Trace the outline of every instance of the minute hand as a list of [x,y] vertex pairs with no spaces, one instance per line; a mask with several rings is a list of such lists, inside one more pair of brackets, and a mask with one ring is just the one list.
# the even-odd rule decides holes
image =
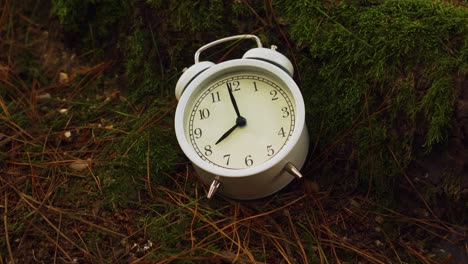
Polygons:
[[234,108],[238,117],[241,117],[236,101],[233,94],[232,89],[229,85],[228,87],[229,95]]

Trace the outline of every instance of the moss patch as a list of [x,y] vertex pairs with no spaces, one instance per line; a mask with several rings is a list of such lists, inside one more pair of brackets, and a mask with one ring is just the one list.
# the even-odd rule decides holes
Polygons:
[[[454,85],[454,79],[461,74],[466,74],[466,61],[462,60],[466,56],[467,28],[467,10],[441,1],[360,1],[350,2],[320,1],[295,2],[291,1],[276,1],[277,7],[290,21],[291,38],[303,49],[299,67],[304,71],[302,85],[308,111],[308,124],[314,136],[319,138],[319,144],[324,147],[334,143],[345,133],[350,133],[345,139],[338,142],[338,146],[334,152],[357,169],[359,177],[364,180],[370,178],[379,192],[386,189],[385,194],[391,193],[391,187],[411,161],[415,159],[413,151],[422,145],[426,153],[430,153],[433,147],[446,142],[453,117],[455,100],[460,91]],[[310,65],[315,65],[316,71],[310,71]],[[414,142],[419,137],[424,138],[423,142]],[[343,173],[333,171],[334,175]]]

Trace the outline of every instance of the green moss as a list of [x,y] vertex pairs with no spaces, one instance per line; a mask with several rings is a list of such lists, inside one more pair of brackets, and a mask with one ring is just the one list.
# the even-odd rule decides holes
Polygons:
[[[130,130],[130,134],[122,138],[117,138],[112,145],[109,145],[105,152],[109,156],[114,157],[111,163],[113,169],[106,168],[102,171],[103,175],[104,194],[110,203],[116,205],[129,205],[133,203],[137,200],[139,192],[149,193],[147,182],[149,180],[152,186],[168,186],[172,184],[171,176],[175,171],[177,162],[179,158],[179,153],[175,148],[177,145],[173,131],[164,125],[152,125],[153,119],[158,117],[163,111],[167,111],[165,104],[155,103],[148,112],[138,118],[128,120],[122,129]],[[164,119],[161,123],[165,123]]]
[[153,256],[154,257],[166,257],[177,253],[183,248],[189,247],[189,238],[185,231],[190,229],[191,219],[185,212],[181,211],[179,206],[172,205],[172,207],[166,206],[168,208],[161,208],[160,204],[159,206],[153,209],[155,214],[150,214],[140,220],[141,224],[144,228],[146,237],[152,241],[157,241],[165,250],[162,252]]
[[434,146],[445,142],[453,115],[455,99],[458,93],[453,86],[453,80],[458,73],[466,70],[466,59],[467,25],[467,10],[439,1],[362,1],[358,3],[329,1],[296,1],[280,0],[275,2],[277,8],[290,22],[291,39],[308,52],[300,60],[300,71],[305,72],[309,65],[317,65],[315,73],[304,75],[302,86],[308,111],[308,124],[313,136],[319,137],[322,147],[332,144],[351,128],[351,134],[339,145],[348,146],[355,151],[342,151],[345,147],[338,147],[335,152],[357,166],[361,180],[370,179],[379,191],[387,186],[388,193],[401,172],[400,165],[403,169],[414,159],[413,150],[418,147],[413,139],[419,135],[425,138],[423,145],[428,153]]
[[172,26],[178,31],[189,32],[214,31],[218,31],[222,28],[224,5],[222,0],[202,1],[171,1],[149,0],[146,2],[151,6],[155,8],[168,10],[169,20],[173,22]]
[[170,93],[172,96],[172,87],[168,86],[166,78],[167,70],[162,64],[158,48],[158,39],[156,39],[155,34],[151,25],[145,30],[141,21],[138,21],[136,25],[134,25],[133,33],[126,37],[125,42],[121,45],[125,45],[125,72],[128,79],[128,86],[132,87],[129,100],[135,102],[143,98],[149,98],[158,97],[156,98],[167,97]]
[[119,34],[118,29],[121,22],[128,16],[134,1],[114,0],[52,0],[52,13],[56,15],[66,34],[66,42],[75,48],[83,47],[96,53],[98,51],[102,52],[103,42],[107,44],[115,41]]

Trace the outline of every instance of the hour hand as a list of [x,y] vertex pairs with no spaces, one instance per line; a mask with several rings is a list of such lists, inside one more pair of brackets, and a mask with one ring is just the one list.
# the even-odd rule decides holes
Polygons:
[[240,116],[236,118],[236,124],[223,134],[218,140],[215,144],[216,146],[219,143],[231,134],[237,127],[241,127],[245,126],[247,122],[246,119]]
[[221,136],[215,144],[216,146],[219,143],[231,134],[238,126],[236,123],[233,127],[232,127],[226,132]]

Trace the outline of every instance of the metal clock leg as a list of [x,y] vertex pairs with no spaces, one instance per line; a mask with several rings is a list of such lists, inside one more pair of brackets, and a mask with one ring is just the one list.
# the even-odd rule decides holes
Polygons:
[[210,199],[213,197],[219,188],[221,183],[219,180],[219,176],[215,178],[211,184],[207,195],[207,198]]
[[293,176],[297,179],[299,180],[303,178],[303,176],[297,168],[290,162],[289,162],[285,165],[284,169]]

